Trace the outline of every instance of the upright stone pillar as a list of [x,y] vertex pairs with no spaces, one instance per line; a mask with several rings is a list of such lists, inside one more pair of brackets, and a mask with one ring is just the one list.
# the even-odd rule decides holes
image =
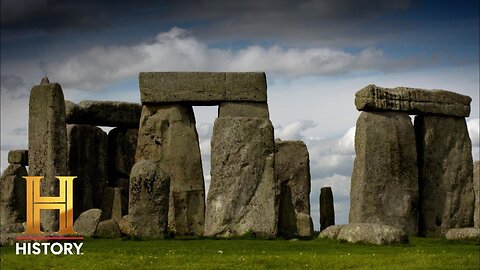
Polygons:
[[472,147],[464,117],[457,117],[430,115],[424,115],[415,117],[415,128],[417,140],[418,154],[420,201],[421,206],[419,220],[420,234],[427,236],[441,236],[450,228],[473,227],[473,207],[474,203],[473,180],[473,174]]
[[226,237],[236,235],[242,235],[248,232],[259,236],[274,237],[277,233],[277,226],[278,218],[276,200],[277,188],[274,175],[274,150],[273,127],[269,119],[238,117],[223,117],[215,119],[212,141],[211,173],[212,177],[208,196],[204,235]]
[[356,155],[351,182],[349,223],[377,223],[389,225],[400,228],[411,235],[417,234],[418,181],[417,156],[414,130],[409,115],[404,112],[361,112],[356,124],[355,145]]
[[278,200],[279,207],[278,212],[278,233],[284,237],[310,237],[313,233],[313,225],[310,213],[310,197],[311,185],[310,176],[309,155],[306,145],[301,141],[275,141],[275,177],[280,193]]
[[68,151],[68,175],[78,176],[74,183],[74,211],[73,215],[75,219],[84,211],[94,208],[100,208],[102,204],[103,193],[107,182],[107,134],[101,129],[95,126],[71,124],[67,125]]
[[192,106],[179,104],[177,105],[144,105],[141,118],[136,153],[136,160],[143,159],[158,162],[159,167],[170,176],[170,190],[168,218],[169,229],[179,235],[192,235],[199,236],[203,234],[205,209],[205,189],[198,138]]
[[[29,148],[28,156],[29,164],[29,174],[33,176],[44,176],[45,178],[41,182],[41,196],[58,196],[58,181],[54,177],[67,175],[68,171],[67,166],[67,140],[65,118],[65,105],[64,98],[61,86],[57,83],[49,83],[47,78],[39,85],[33,87],[30,94],[29,105],[29,128],[28,132]],[[41,216],[41,221],[44,231],[58,231],[58,212],[55,210],[43,210]]]
[[6,226],[16,223],[21,223],[26,221],[26,181],[21,177],[29,175],[28,174],[25,166],[28,165],[28,151],[24,150],[14,150],[9,152],[8,156],[8,160],[10,164],[3,173],[0,179],[0,225],[2,229]]
[[480,182],[480,161],[475,161],[474,163],[473,184],[475,196],[474,217],[474,224],[476,228],[480,228],[480,192],[479,188]]
[[108,168],[109,186],[119,186],[118,179],[129,179],[131,169],[135,162],[135,155],[138,136],[138,129],[118,128],[113,128],[108,134]]
[[334,205],[332,189],[329,187],[324,187],[322,188],[321,188],[319,201],[320,203],[320,227],[321,225],[320,231],[322,231],[328,227],[332,225],[335,225],[335,220]]

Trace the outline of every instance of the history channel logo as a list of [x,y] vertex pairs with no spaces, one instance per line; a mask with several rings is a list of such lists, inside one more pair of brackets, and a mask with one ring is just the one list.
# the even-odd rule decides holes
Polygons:
[[[42,254],[65,255],[82,255],[81,249],[84,243],[73,241],[83,240],[83,237],[77,235],[73,228],[73,181],[77,176],[59,176],[55,177],[59,180],[59,196],[55,197],[47,197],[41,196],[40,181],[44,178],[40,176],[25,176],[26,184],[26,223],[24,235],[15,237],[17,241],[25,241],[15,243],[16,255],[38,255]],[[45,234],[41,229],[40,214],[42,210],[59,210],[59,229],[57,232]]]

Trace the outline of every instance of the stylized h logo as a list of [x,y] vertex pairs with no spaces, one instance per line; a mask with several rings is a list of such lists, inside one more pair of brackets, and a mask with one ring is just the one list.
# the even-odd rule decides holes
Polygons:
[[77,176],[57,176],[56,178],[60,181],[59,196],[57,197],[44,197],[40,196],[40,180],[44,177],[40,176],[25,176],[24,178],[27,182],[26,188],[27,196],[27,204],[26,211],[27,209],[26,228],[24,234],[40,234],[44,233],[40,229],[40,210],[43,209],[52,210],[58,209],[60,213],[59,228],[58,234],[76,234],[73,230],[73,181]]

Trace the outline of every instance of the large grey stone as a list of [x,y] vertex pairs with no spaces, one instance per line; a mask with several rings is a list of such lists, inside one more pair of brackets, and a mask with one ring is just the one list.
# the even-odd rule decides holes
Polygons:
[[280,193],[278,200],[279,207],[278,214],[279,218],[278,225],[278,234],[286,237],[310,237],[313,233],[313,225],[310,213],[310,197],[311,185],[310,176],[309,155],[306,145],[301,141],[275,141],[275,177]]
[[81,101],[78,105],[70,101],[66,101],[66,123],[71,124],[81,124],[99,126],[127,127],[132,128],[138,128],[141,111],[141,105],[137,103],[106,101]]
[[107,187],[104,193],[102,205],[102,209],[103,213],[102,220],[113,219],[119,222],[122,217],[128,213],[128,189],[113,187]]
[[254,118],[256,117],[269,119],[269,115],[268,104],[265,102],[221,102],[218,108],[218,117],[249,117]]
[[98,225],[94,234],[94,236],[101,238],[117,238],[121,237],[121,232],[119,226],[116,221],[117,220],[111,219],[107,220],[105,220],[98,223]]
[[480,228],[475,228],[469,227],[471,228],[456,228],[448,230],[445,235],[446,239],[453,240],[460,240],[473,239],[480,240]]
[[145,238],[162,239],[166,236],[167,228],[169,205],[170,177],[162,170],[159,163],[146,160],[140,160],[133,166],[130,177],[130,183],[128,219],[131,224],[133,236]]
[[418,182],[417,156],[414,129],[408,114],[403,112],[362,112],[357,120],[355,138],[355,147],[356,155],[351,182],[349,223],[377,223],[389,225],[400,228],[411,235],[417,234]]
[[28,150],[10,150],[8,154],[8,162],[11,164],[19,164],[23,165],[28,166]]
[[343,224],[341,225],[335,225],[329,226],[321,231],[319,235],[319,238],[323,239],[324,238],[333,239],[337,239],[338,235],[343,227],[346,226]]
[[320,224],[321,226],[320,231],[322,231],[328,227],[335,224],[335,218],[334,205],[332,189],[329,187],[323,187],[322,189],[321,187],[319,202],[320,200]]
[[83,211],[93,208],[101,208],[104,189],[107,183],[107,134],[101,129],[95,126],[83,125],[72,125],[67,125],[68,151],[68,175],[77,176],[77,179],[74,180],[74,211],[73,216],[75,220]]
[[366,243],[370,244],[381,245],[397,243],[403,243],[408,242],[408,237],[406,233],[402,230],[398,228],[387,225],[382,224],[364,223],[351,223],[343,226],[340,231],[337,237],[338,240],[346,241],[352,243]]
[[467,128],[465,118],[455,117],[435,116],[416,116],[415,121],[415,127],[417,139],[419,176],[420,209],[419,222],[420,234],[428,236],[440,236],[445,234],[446,230],[453,228],[473,226],[474,197],[473,186],[473,174],[472,147]]
[[476,228],[480,228],[480,192],[479,188],[480,182],[480,161],[474,161],[473,185],[475,197],[474,216],[474,224]]
[[205,235],[225,237],[235,235],[242,235],[249,232],[266,237],[274,237],[277,233],[278,212],[276,200],[277,188],[274,175],[274,149],[273,128],[270,120],[259,118],[225,117],[215,119],[213,134],[211,144],[212,148],[211,165],[211,182],[208,196],[205,223]]
[[364,111],[401,111],[413,114],[433,114],[466,117],[470,115],[470,106],[471,98],[467,96],[452,92],[443,90],[429,90],[405,87],[389,88],[383,88],[373,85],[369,85],[355,93],[355,103],[357,110]]
[[136,155],[136,160],[144,159],[158,162],[159,166],[170,176],[170,188],[169,229],[179,235],[202,235],[203,231],[205,210],[205,189],[197,131],[195,125],[195,120],[192,107],[188,105],[168,105],[152,106],[148,105],[143,108]]
[[90,237],[94,235],[95,232],[100,221],[102,215],[102,211],[99,209],[90,209],[80,214],[80,216],[75,220],[73,228],[74,231],[84,236]]
[[195,104],[217,104],[223,101],[242,101],[267,102],[266,83],[266,78],[263,72],[196,72],[141,72],[139,76],[139,81],[142,104],[153,103],[187,102]]
[[118,186],[117,179],[128,179],[130,174],[131,169],[135,162],[135,155],[138,136],[138,129],[114,128],[108,134],[108,168],[109,186]]
[[[58,192],[59,182],[54,177],[68,175],[67,162],[67,139],[65,117],[65,105],[64,98],[61,86],[57,83],[37,85],[33,87],[30,94],[29,105],[29,122],[28,135],[29,149],[28,153],[29,169],[29,174],[33,176],[42,176],[46,177],[41,181],[41,196],[58,196]],[[45,231],[49,232],[54,231],[58,231],[58,215],[56,210],[44,210],[41,215],[41,223]]]
[[0,226],[5,226],[26,221],[26,180],[21,177],[29,175],[28,174],[25,166],[18,164],[10,164],[3,173],[0,179]]

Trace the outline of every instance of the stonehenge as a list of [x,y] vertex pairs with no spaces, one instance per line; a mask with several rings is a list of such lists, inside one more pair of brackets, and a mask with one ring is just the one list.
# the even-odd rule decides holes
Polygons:
[[479,188],[480,184],[480,160],[479,162],[478,160],[474,162],[473,170],[474,168],[473,177],[473,184],[475,201],[474,212],[474,227],[479,228],[480,228],[480,192]]
[[[353,223],[370,222],[394,226],[405,231],[408,235],[443,236],[451,228],[471,227],[473,223],[473,212],[474,205],[472,148],[464,117],[470,114],[470,97],[443,90],[428,90],[402,87],[391,89],[370,85],[355,93],[355,106],[361,113],[357,121],[355,140],[356,155],[351,184],[351,200],[349,221]],[[409,114],[416,114],[413,126]]]

